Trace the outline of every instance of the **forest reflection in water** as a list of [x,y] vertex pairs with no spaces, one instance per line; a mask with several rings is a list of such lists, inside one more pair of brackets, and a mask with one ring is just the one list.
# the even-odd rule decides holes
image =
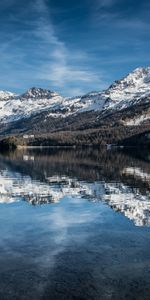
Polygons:
[[32,298],[32,300],[63,300],[94,300],[149,299],[150,291],[150,231],[150,156],[148,152],[120,151],[106,151],[106,149],[66,149],[52,148],[50,149],[39,149],[21,150],[10,153],[0,154],[0,225],[1,229],[0,250],[0,299],[6,300],[10,299],[25,300]]
[[122,212],[125,216],[134,221],[135,225],[142,226],[150,226],[150,170],[148,161],[149,157],[147,153],[144,153],[145,156],[143,160],[128,155],[122,152],[93,149],[79,150],[66,150],[58,149],[34,150],[30,150],[21,152],[21,151],[16,152],[0,157],[0,187],[1,185],[0,200],[1,203],[5,202],[9,203],[22,200],[28,201],[34,205],[59,202],[66,196],[78,196],[88,198],[89,201],[105,201],[110,207],[119,212]]

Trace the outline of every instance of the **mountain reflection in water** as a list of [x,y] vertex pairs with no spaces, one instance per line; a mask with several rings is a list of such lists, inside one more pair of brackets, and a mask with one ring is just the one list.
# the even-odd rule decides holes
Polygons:
[[103,151],[90,149],[86,150],[65,150],[57,149],[39,151],[36,150],[20,151],[0,156],[0,203],[10,203],[23,200],[35,205],[55,203],[59,202],[66,196],[85,198],[89,201],[103,201],[109,205],[115,211],[120,212],[133,221],[136,226],[150,226],[150,172],[149,165],[146,160],[138,159],[120,152]]
[[89,148],[84,150],[66,149],[21,150],[11,153],[0,154],[0,226],[1,230],[0,247],[0,299],[5,300],[124,300],[148,300],[150,293],[150,268],[149,264],[150,258],[150,183],[149,154],[136,152],[136,158],[134,153],[129,152],[105,151],[105,149],[95,149]]

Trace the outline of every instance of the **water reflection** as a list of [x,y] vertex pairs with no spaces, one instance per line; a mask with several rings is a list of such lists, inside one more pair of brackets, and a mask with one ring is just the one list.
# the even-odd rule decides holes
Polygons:
[[13,299],[18,300],[82,300],[124,300],[129,299],[144,300],[149,299],[150,289],[150,270],[149,266],[150,254],[150,237],[149,233],[150,217],[149,196],[150,192],[149,175],[149,155],[142,153],[136,153],[136,157],[129,153],[114,152],[96,149],[78,150],[70,150],[52,149],[48,150],[21,151],[0,155],[0,226],[1,230],[0,243],[0,299],[7,300]]
[[150,226],[150,179],[149,164],[145,161],[119,152],[108,152],[104,150],[88,150],[84,151],[66,150],[55,149],[50,151],[40,152],[40,150],[20,151],[3,156],[0,156],[0,203],[10,203],[23,200],[35,205],[55,203],[59,202],[67,196],[85,198],[92,202],[99,201],[103,201],[109,205],[113,210],[123,213],[126,217],[133,221],[136,226]]

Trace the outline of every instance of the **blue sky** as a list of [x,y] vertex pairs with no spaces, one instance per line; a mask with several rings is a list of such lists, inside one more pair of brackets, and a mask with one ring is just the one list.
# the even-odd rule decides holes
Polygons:
[[115,80],[124,76],[136,67],[143,66],[150,66],[150,0],[79,0],[28,0],[24,1],[20,0],[2,0],[0,4],[0,89],[4,89],[20,93],[33,86],[47,88],[57,91],[66,96],[78,95],[86,93],[93,90],[101,90],[105,88]]

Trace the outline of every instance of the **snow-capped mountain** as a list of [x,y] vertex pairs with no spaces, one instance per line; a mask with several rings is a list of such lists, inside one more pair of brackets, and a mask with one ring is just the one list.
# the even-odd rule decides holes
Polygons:
[[[19,96],[8,92],[0,92],[0,135],[14,134],[13,135],[24,132],[30,132],[30,134],[44,134],[59,130],[60,131],[66,130],[73,131],[86,129],[99,128],[102,126],[109,128],[118,128],[118,125],[129,129],[127,135],[122,128],[122,137],[123,139],[130,136],[130,127],[146,126],[150,123],[150,68],[138,68],[122,79],[114,82],[109,88],[101,92],[93,92],[77,97],[69,98],[65,98],[53,91],[34,87]],[[105,143],[116,143],[115,139],[106,138]],[[142,133],[141,131],[136,132],[134,129],[133,135],[137,133]],[[148,129],[148,127],[143,127],[143,131]],[[111,135],[116,137],[116,131]],[[97,139],[97,143],[102,142]],[[107,135],[104,133],[103,137]]]
[[16,94],[6,91],[0,91],[0,101],[4,100],[8,100],[16,96]]
[[123,109],[135,104],[136,104],[142,101],[146,101],[146,96],[147,98],[150,94],[150,67],[146,67],[148,68],[138,68],[136,69],[124,78],[120,80],[115,81],[108,89],[102,92],[97,93],[97,92],[87,94],[87,95],[81,97],[81,101],[84,102],[88,103],[88,110],[94,110],[96,109],[101,110],[114,109],[118,110],[119,109]]
[[17,96],[16,95],[12,97],[0,102],[0,119],[2,123],[12,122],[21,119],[27,118],[34,114],[38,113],[44,110],[48,110],[49,109],[54,110],[58,109],[64,99],[61,96],[54,92],[47,90],[39,88],[31,88],[25,93],[21,95]]
[[[21,120],[27,119],[42,112],[46,112],[48,118],[64,118],[70,116],[76,116],[79,114],[92,111],[101,113],[102,112],[120,111],[127,108],[143,103],[145,104],[150,102],[150,67],[145,68],[138,68],[122,79],[113,83],[107,90],[100,92],[92,92],[82,96],[70,98],[65,98],[57,93],[41,88],[32,88],[19,96],[9,92],[0,91],[0,124],[6,124]],[[127,125],[134,125],[138,124],[138,116],[136,116],[137,119],[135,123],[129,120]],[[146,120],[150,119],[150,114],[149,111],[146,115]]]
[[148,68],[138,68],[136,69],[127,76],[121,80],[119,81],[115,81],[108,89],[105,93],[105,96],[110,98],[109,105],[108,104],[109,107],[114,106],[119,104],[119,108],[123,108],[128,106],[132,104],[134,102],[132,101],[138,102],[138,100],[149,95],[150,93],[150,67],[146,67]]
[[17,97],[23,99],[21,100],[29,99],[27,100],[34,99],[36,100],[41,99],[51,99],[53,97],[58,97],[60,96],[56,93],[52,91],[40,88],[38,88],[32,87],[34,88],[30,88],[27,92],[23,94],[19,97]]

